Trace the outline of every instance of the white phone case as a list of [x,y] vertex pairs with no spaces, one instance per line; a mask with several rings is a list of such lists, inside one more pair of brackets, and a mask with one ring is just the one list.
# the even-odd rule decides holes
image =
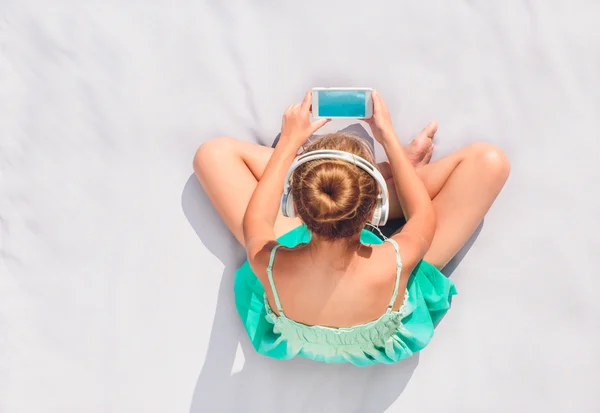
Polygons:
[[[314,118],[324,118],[324,116],[320,116],[318,112],[319,95],[319,91],[330,91],[343,90],[347,91],[351,90],[364,91],[368,91],[365,95],[365,119],[371,118],[373,113],[372,88],[358,87],[314,87],[312,90],[312,114]],[[330,118],[341,119],[357,119],[357,117],[347,116],[336,116]]]

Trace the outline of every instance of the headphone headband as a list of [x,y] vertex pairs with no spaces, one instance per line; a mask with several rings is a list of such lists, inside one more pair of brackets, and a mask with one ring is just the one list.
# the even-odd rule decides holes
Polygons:
[[290,209],[291,193],[290,195],[292,173],[300,166],[311,161],[321,159],[336,159],[345,161],[354,165],[362,169],[375,179],[380,188],[380,194],[378,197],[378,201],[372,222],[375,225],[384,225],[387,220],[389,204],[389,196],[385,180],[379,171],[373,165],[363,158],[348,152],[337,150],[316,150],[304,154],[295,159],[287,172],[284,183],[284,189],[282,199],[282,211],[285,216],[295,216]]

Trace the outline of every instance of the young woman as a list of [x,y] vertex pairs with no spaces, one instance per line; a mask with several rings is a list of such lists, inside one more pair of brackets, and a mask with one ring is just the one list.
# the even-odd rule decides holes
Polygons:
[[[260,354],[286,360],[297,355],[324,362],[349,362],[361,366],[377,363],[394,363],[424,348],[432,337],[435,324],[448,309],[456,287],[440,271],[472,235],[502,188],[509,174],[509,161],[500,149],[485,143],[475,143],[430,164],[431,142],[438,126],[433,122],[404,150],[394,132],[386,104],[377,92],[373,92],[374,114],[368,121],[376,141],[384,148],[389,161],[378,165],[378,175],[371,150],[361,139],[342,133],[325,135],[308,145],[304,152],[315,154],[310,161],[295,162],[299,149],[327,120],[310,121],[311,95],[308,91],[303,102],[288,106],[283,116],[280,140],[274,149],[226,138],[217,138],[201,145],[193,161],[197,177],[226,224],[246,250],[248,259],[236,273],[235,285],[236,305],[251,341]],[[390,238],[383,240],[365,229],[369,222],[380,223],[387,206],[390,218],[404,217],[407,223]],[[286,174],[291,166],[289,200],[281,202]]]

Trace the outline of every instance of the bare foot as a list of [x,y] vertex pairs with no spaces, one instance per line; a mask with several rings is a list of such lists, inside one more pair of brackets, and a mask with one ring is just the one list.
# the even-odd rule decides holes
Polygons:
[[430,162],[434,147],[432,141],[438,128],[438,125],[436,121],[432,121],[405,147],[408,156],[412,163],[415,167],[425,165]]

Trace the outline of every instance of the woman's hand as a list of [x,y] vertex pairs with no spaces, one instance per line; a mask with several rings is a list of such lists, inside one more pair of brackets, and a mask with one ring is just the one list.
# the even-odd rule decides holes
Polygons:
[[308,91],[305,96],[303,102],[290,105],[284,113],[282,120],[281,136],[280,140],[294,146],[298,149],[301,145],[305,143],[310,136],[329,121],[331,119],[320,119],[314,122],[310,122],[310,111],[312,99],[312,91]]
[[387,105],[377,91],[373,90],[372,92],[373,108],[373,113],[372,117],[368,119],[364,119],[370,126],[375,139],[381,144],[383,144],[385,139],[393,135],[395,140],[396,139]]

